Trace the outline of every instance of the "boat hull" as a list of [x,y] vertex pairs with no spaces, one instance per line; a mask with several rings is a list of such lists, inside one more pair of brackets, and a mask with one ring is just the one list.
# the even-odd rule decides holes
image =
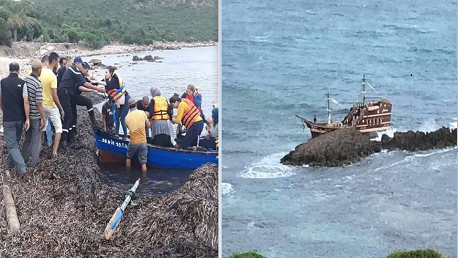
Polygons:
[[[179,150],[172,148],[162,147],[149,144],[148,145],[147,165],[160,168],[192,169],[198,168],[199,167],[206,163],[211,163],[218,164],[218,152],[214,151],[201,151]],[[102,162],[117,163],[124,163],[126,159],[127,149],[129,142],[128,140],[123,140],[100,129],[94,129],[94,134],[99,152],[100,157]]]

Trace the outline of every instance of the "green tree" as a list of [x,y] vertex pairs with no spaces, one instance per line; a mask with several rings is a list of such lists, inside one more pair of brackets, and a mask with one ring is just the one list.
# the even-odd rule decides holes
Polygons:
[[10,13],[7,22],[8,27],[13,31],[13,37],[14,41],[17,41],[17,32],[20,27],[28,25],[30,22],[29,18],[26,15],[24,9],[20,3],[18,3],[11,1],[11,3],[6,6],[8,10]]
[[0,45],[6,45],[10,47],[11,47],[11,33],[9,29],[7,27],[7,22],[2,18],[0,18]]
[[4,19],[6,21],[8,18],[10,14],[10,13],[5,7],[1,6],[0,9],[0,18]]

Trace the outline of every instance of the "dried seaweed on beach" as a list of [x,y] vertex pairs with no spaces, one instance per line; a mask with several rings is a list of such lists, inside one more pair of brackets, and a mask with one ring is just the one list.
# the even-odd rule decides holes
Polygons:
[[[218,253],[217,249],[218,221],[218,169],[216,165],[207,164],[195,170],[181,188],[164,196],[155,197],[145,194],[138,194],[133,200],[138,204],[128,208],[112,240],[106,241],[103,234],[106,225],[111,216],[124,199],[125,190],[102,184],[95,143],[87,113],[84,109],[79,108],[78,127],[78,138],[67,150],[59,150],[59,156],[54,158],[51,153],[51,148],[46,146],[43,150],[40,164],[33,168],[24,180],[18,177],[17,171],[13,170],[10,177],[6,177],[4,167],[0,168],[2,184],[7,184],[11,187],[21,227],[19,234],[11,234],[8,230],[3,203],[0,204],[0,257],[85,257],[89,256],[108,257],[216,257]],[[7,152],[4,140],[0,137],[1,164],[5,164]]]

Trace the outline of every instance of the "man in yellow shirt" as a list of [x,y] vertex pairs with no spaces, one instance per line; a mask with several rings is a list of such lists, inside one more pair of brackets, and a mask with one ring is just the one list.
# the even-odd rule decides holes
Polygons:
[[129,114],[126,117],[126,125],[130,132],[130,142],[128,146],[126,163],[126,167],[131,167],[131,160],[134,155],[137,154],[140,163],[142,167],[142,171],[145,172],[147,171],[147,165],[146,167],[148,150],[147,143],[145,126],[150,129],[151,125],[148,119],[145,111],[137,110],[136,101],[131,97],[128,102],[130,110]]
[[[53,149],[53,155],[57,155],[57,152],[59,145],[62,132],[62,125],[61,116],[64,116],[64,112],[58,98],[57,93],[57,78],[53,71],[57,68],[58,64],[59,57],[57,53],[53,52],[49,55],[49,62],[46,68],[43,68],[40,78],[43,88],[43,106],[45,117],[46,124],[48,121],[48,117],[54,125],[55,131],[55,135]],[[46,129],[46,125],[43,131],[47,130]]]
[[178,109],[176,118],[175,118],[174,122],[178,124],[181,123],[186,127],[186,136],[182,139],[177,139],[178,142],[175,144],[175,148],[187,149],[189,147],[197,145],[197,141],[199,137],[202,132],[204,124],[200,112],[196,106],[189,100],[185,98],[181,99],[177,97],[172,97],[170,100],[170,104],[172,104],[175,109]]

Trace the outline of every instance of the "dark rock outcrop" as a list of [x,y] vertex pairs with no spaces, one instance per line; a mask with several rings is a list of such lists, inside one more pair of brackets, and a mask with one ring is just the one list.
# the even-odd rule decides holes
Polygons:
[[106,64],[105,66],[102,62],[102,60],[98,59],[91,59],[88,63],[92,66],[90,67],[106,68]]
[[142,61],[143,59],[138,56],[133,56],[132,61]]
[[144,61],[153,62],[154,60],[154,58],[150,55],[148,55],[143,58]]
[[452,130],[446,127],[443,127],[433,132],[415,132],[411,131],[405,132],[396,132],[392,138],[385,134],[382,137],[380,142],[374,141],[370,141],[369,137],[365,136],[355,129],[340,129],[312,139],[305,143],[299,145],[292,151],[281,159],[282,164],[299,166],[303,165],[331,167],[354,163],[375,152],[379,152],[383,149],[416,151],[452,147],[457,145],[457,129]]
[[394,133],[394,137],[390,139],[387,135],[383,135],[380,144],[383,149],[393,150],[397,149],[402,150],[415,151],[419,151],[433,149],[438,149],[450,147],[457,145],[457,129],[449,130],[451,129],[447,127],[443,127],[433,132],[429,132],[425,133],[424,132],[416,131],[398,132]]
[[322,166],[331,167],[354,163],[371,154],[374,153],[374,147],[369,137],[362,134],[355,129],[339,129],[316,138],[311,139],[307,142],[299,145],[292,151],[281,159],[281,163],[288,165],[294,165],[299,166],[308,164],[310,166]]
[[95,105],[100,103],[104,101],[105,100],[104,96],[98,93],[92,92],[83,92],[82,95],[83,96],[87,98]]

